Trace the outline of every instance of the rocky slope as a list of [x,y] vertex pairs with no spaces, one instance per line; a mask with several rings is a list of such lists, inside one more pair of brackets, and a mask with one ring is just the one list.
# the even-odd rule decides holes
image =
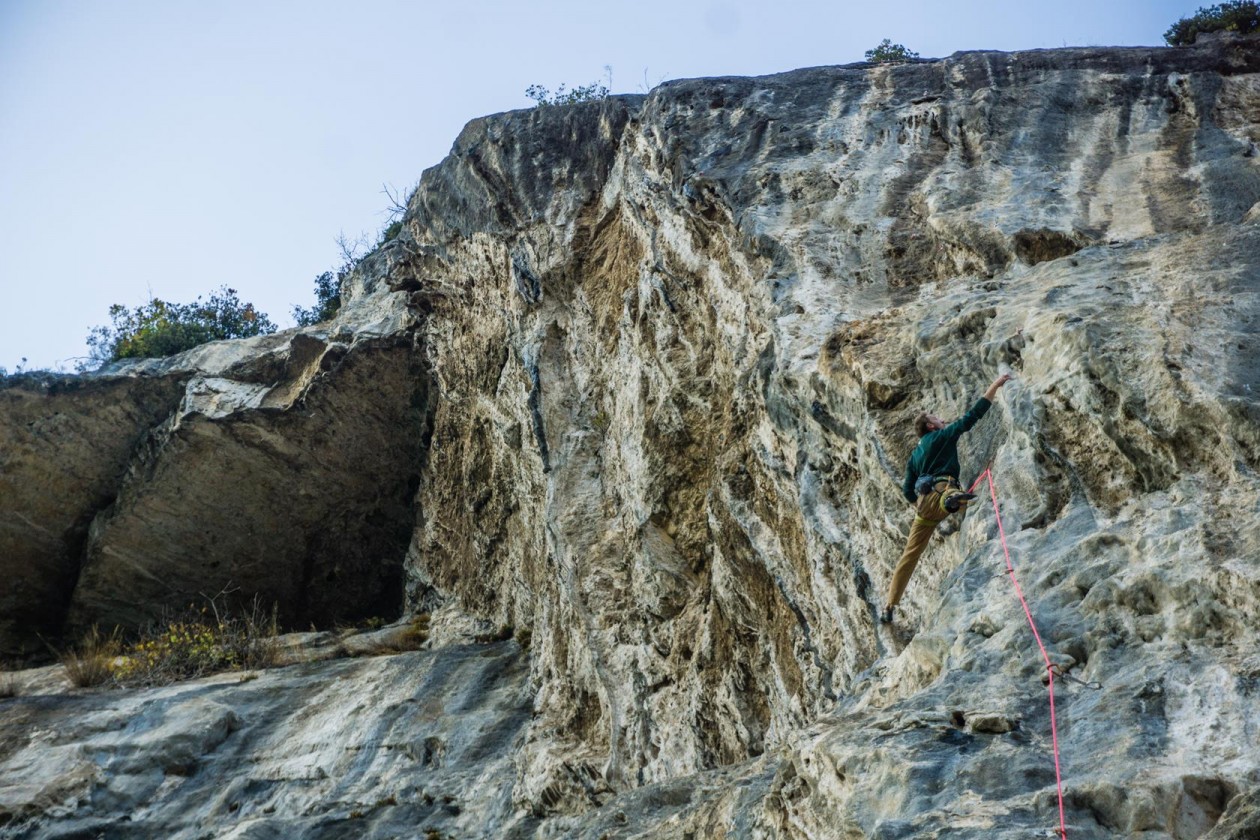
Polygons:
[[960,413],[1000,369],[1018,377],[963,447],[969,478],[991,463],[1015,564],[1054,661],[1099,689],[1058,681],[1058,721],[1071,837],[1245,838],[1260,835],[1260,519],[1258,515],[1260,316],[1260,41],[1231,38],[1194,47],[977,53],[892,67],[815,68],[763,78],[675,81],[642,96],[474,120],[412,197],[403,234],[363,264],[334,323],[118,368],[81,381],[9,380],[0,391],[3,564],[23,585],[3,594],[5,653],[30,651],[34,630],[140,623],[159,609],[230,585],[279,603],[290,626],[419,612],[432,614],[431,650],[132,693],[68,696],[33,687],[5,705],[0,751],[0,835],[24,836],[450,836],[1053,837],[1058,822],[1043,665],[1005,574],[991,504],[936,541],[911,584],[898,631],[881,631],[873,618],[912,516],[898,489],[918,412]]

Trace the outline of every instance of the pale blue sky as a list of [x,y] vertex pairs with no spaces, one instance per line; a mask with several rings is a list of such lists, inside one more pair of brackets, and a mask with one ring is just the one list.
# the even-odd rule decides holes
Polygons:
[[755,2],[740,0],[605,2],[406,2],[383,0],[284,2],[217,0],[0,0],[0,365],[12,369],[24,355],[32,366],[73,366],[91,326],[106,323],[109,304],[138,305],[154,295],[183,303],[227,283],[285,327],[293,303],[311,304],[313,277],[338,263],[335,236],[377,232],[384,221],[382,183],[406,189],[444,156],[462,125],[476,116],[529,106],[527,85],[581,84],[600,79],[611,65],[614,92],[639,92],[665,78],[753,74],[856,61],[885,36],[931,58],[969,49],[1020,49],[1077,45],[1157,45],[1173,20],[1191,13],[1200,3],[1126,0],[1039,2]]

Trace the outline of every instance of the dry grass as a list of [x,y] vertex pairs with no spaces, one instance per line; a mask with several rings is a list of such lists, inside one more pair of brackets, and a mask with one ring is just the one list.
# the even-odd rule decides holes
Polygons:
[[245,670],[265,669],[276,665],[279,658],[277,639],[279,634],[277,608],[274,603],[269,611],[263,608],[256,595],[246,610],[236,619],[226,619],[231,632],[223,639],[237,668]]
[[414,616],[403,635],[404,650],[418,650],[428,641],[431,617],[429,613],[421,613]]
[[278,660],[276,611],[263,609],[257,598],[236,616],[217,603],[217,599],[208,599],[209,605],[198,610],[191,606],[183,615],[169,617],[148,627],[123,654],[115,672],[117,683],[125,685],[161,685],[227,671],[239,670],[250,671],[274,666]]
[[346,645],[345,655],[386,655],[417,650],[421,649],[429,639],[430,614],[421,613],[414,616],[406,626],[400,629],[392,629],[383,637],[367,646],[353,651]]
[[107,638],[95,627],[69,652],[59,656],[73,685],[84,687],[111,684],[121,686],[161,685],[227,671],[251,671],[274,666],[278,659],[276,611],[263,609],[257,598],[246,608],[234,615],[218,603],[219,595],[198,611],[192,605],[180,615],[170,615],[144,629],[135,641],[124,646],[117,630]]
[[514,638],[515,630],[511,625],[504,625],[494,632],[480,634],[474,637],[474,642],[481,644],[485,644],[499,642]]
[[91,687],[105,684],[113,680],[113,661],[118,656],[121,646],[116,631],[108,637],[102,635],[97,627],[93,626],[76,647],[60,657],[68,678],[76,687]]

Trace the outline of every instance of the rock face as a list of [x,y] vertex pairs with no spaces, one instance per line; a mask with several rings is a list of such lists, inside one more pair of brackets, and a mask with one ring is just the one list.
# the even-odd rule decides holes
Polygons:
[[[471,638],[516,635],[484,650],[503,659],[526,706],[470,694],[463,708],[502,718],[502,735],[451,760],[467,778],[497,780],[461,801],[461,823],[423,809],[424,762],[370,765],[414,828],[382,818],[365,836],[414,836],[415,825],[476,836],[1025,837],[1059,827],[1043,665],[1004,568],[991,502],[935,540],[911,584],[894,632],[874,621],[912,515],[899,491],[917,413],[960,414],[1000,370],[1018,377],[962,446],[966,481],[990,464],[1015,566],[1053,661],[1097,689],[1058,680],[1058,728],[1071,836],[1255,837],[1260,770],[1260,510],[1260,341],[1260,158],[1260,41],[1227,39],[1190,48],[974,53],[898,66],[818,68],[762,78],[673,81],[649,94],[474,120],[412,198],[402,235],[362,265],[333,324],[119,369],[53,395],[10,384],[5,397],[75,412],[116,433],[68,502],[38,520],[40,486],[2,512],[18,567],[52,568],[44,616],[59,593],[68,625],[141,621],[161,605],[226,584],[282,602],[291,625],[398,611],[433,614],[432,667],[461,659]],[[152,807],[96,798],[113,764],[96,762],[75,805],[48,811],[53,781],[0,786],[14,836],[44,836],[131,819],[173,836],[198,836],[213,815],[240,836],[327,836],[348,796],[318,786],[303,800],[242,793],[251,820],[200,809],[188,783],[154,788]],[[263,719],[220,739],[245,752],[267,726],[290,732],[259,749],[274,763],[318,725],[260,705],[241,687],[209,719]],[[15,699],[28,727],[68,718],[89,729],[101,701]],[[275,696],[310,705],[300,679],[268,675]],[[425,728],[371,705],[361,711],[391,732]],[[36,415],[26,408],[0,413],[8,441]],[[178,408],[134,391],[143,381],[178,390]],[[23,774],[25,747],[0,753],[4,781]],[[76,388],[109,388],[116,397],[68,403]],[[18,616],[4,639],[20,648],[31,619]],[[188,779],[241,772],[210,761]],[[311,761],[332,776],[342,767],[328,755]]]
[[282,620],[290,624],[397,615],[401,609],[403,578],[399,561],[414,522],[413,504],[425,451],[428,383],[423,362],[408,338],[361,342],[352,349],[326,344],[311,336],[294,336],[283,359],[284,373],[264,362],[258,369],[194,378],[178,411],[153,437],[111,509],[96,520],[69,615],[73,627],[106,619],[139,625],[157,605],[176,606],[208,588],[237,587],[279,606]]
[[6,553],[0,560],[18,585],[4,593],[6,613],[0,639],[8,656],[36,649],[37,634],[75,636],[93,625],[132,627],[222,591],[276,605],[283,623],[301,626],[400,614],[403,596],[403,558],[415,519],[414,500],[426,454],[431,395],[426,366],[411,337],[397,330],[385,338],[362,333],[346,343],[315,333],[265,338],[242,347],[209,346],[183,359],[129,366],[124,372],[86,378],[31,377],[5,382],[3,425]]
[[58,710],[61,726],[44,728],[47,712],[39,703],[15,701],[7,708],[0,748],[5,756],[4,801],[0,808],[0,832],[3,836],[300,837],[412,837],[421,823],[452,836],[481,836],[485,826],[483,815],[467,807],[471,799],[510,814],[513,779],[511,743],[529,720],[528,669],[512,642],[494,646],[451,646],[441,650],[282,668],[243,684],[236,674],[142,693],[113,692],[69,699]]
[[36,652],[39,635],[54,637],[60,632],[77,579],[90,524],[112,501],[133,457],[150,430],[172,413],[184,391],[179,378],[159,379],[135,378],[107,381],[72,381],[11,378],[0,381],[0,412],[5,436],[0,451],[0,570],[6,585],[0,595],[0,637],[7,655]]

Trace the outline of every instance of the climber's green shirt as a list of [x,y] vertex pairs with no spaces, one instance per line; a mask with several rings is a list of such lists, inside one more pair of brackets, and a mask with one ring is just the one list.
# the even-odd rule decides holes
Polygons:
[[924,475],[960,477],[961,470],[957,450],[957,439],[976,424],[988,410],[992,403],[982,396],[963,417],[942,429],[924,435],[909,459],[903,489],[904,496],[913,504],[917,497],[913,488],[919,476]]

